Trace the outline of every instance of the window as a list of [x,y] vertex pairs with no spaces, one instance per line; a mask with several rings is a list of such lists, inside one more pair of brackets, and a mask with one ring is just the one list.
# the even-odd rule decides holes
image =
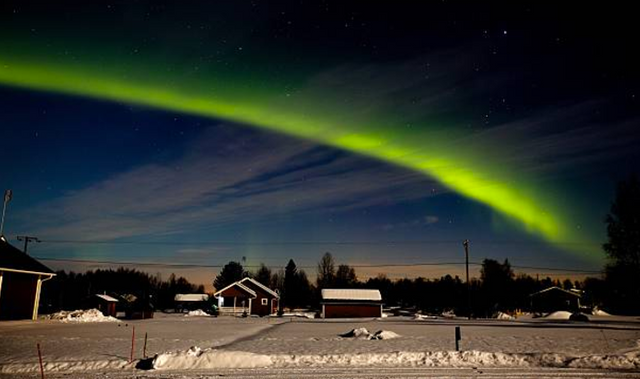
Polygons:
[[264,305],[268,305],[268,299],[266,298],[262,298],[261,300],[261,304]]

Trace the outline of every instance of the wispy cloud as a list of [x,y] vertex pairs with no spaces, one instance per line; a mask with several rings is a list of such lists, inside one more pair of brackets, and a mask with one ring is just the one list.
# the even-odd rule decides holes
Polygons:
[[32,230],[43,238],[68,239],[93,239],[97,240],[182,233],[199,227],[229,224],[259,220],[271,215],[298,214],[313,212],[337,212],[363,207],[396,203],[432,195],[431,189],[438,186],[424,176],[345,153],[274,135],[221,126],[211,128],[192,144],[183,157],[164,163],[149,163],[106,178],[88,187],[79,189],[25,212]]

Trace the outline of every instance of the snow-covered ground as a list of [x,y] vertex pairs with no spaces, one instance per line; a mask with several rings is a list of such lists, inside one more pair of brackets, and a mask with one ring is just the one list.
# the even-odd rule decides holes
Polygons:
[[[375,320],[326,320],[299,318],[281,318],[185,317],[181,315],[166,315],[157,313],[155,319],[104,323],[62,323],[54,320],[9,322],[0,322],[0,334],[4,342],[0,345],[0,373],[21,375],[38,373],[36,342],[41,344],[46,372],[133,372],[136,363],[160,373],[245,369],[256,370],[316,370],[334,368],[489,367],[604,369],[640,370],[640,320],[632,318],[593,316],[590,323],[578,323],[540,319],[510,320],[415,319],[408,317],[391,317]],[[462,331],[461,352],[454,352],[454,326],[460,326]],[[135,362],[129,364],[132,332],[135,325]],[[145,332],[148,336],[147,349],[148,359],[141,362]],[[383,338],[370,338],[372,331],[382,331]]]

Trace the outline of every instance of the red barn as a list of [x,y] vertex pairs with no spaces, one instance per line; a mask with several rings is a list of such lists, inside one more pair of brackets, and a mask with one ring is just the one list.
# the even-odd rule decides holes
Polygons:
[[248,277],[233,283],[215,293],[213,296],[219,299],[219,310],[220,314],[231,313],[236,315],[244,313],[262,316],[268,315],[276,312],[280,295],[252,278]]
[[9,244],[4,237],[0,237],[0,320],[37,319],[41,288],[42,283],[56,275],[53,271],[38,261]]
[[366,317],[382,317],[382,299],[379,290],[373,289],[322,289],[321,294],[322,318],[343,318]]

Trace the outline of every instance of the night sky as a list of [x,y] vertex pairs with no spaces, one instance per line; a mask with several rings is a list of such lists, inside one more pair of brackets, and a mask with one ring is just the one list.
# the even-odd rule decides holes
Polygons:
[[[43,242],[30,245],[30,253],[55,269],[80,270],[118,266],[118,262],[138,262],[132,266],[152,272],[175,272],[209,285],[219,266],[231,260],[282,268],[291,257],[312,275],[320,255],[330,250],[339,262],[355,265],[361,279],[383,272],[393,278],[463,273],[463,239],[470,239],[471,261],[508,258],[520,273],[575,276],[602,269],[605,259],[601,246],[606,238],[604,222],[617,182],[640,170],[640,82],[637,32],[631,9],[580,4],[422,2],[211,2],[128,1],[79,3],[4,1],[0,5],[0,189],[13,189],[4,234],[18,247],[17,235],[37,235]],[[418,263],[436,264],[427,266],[399,266]]]

